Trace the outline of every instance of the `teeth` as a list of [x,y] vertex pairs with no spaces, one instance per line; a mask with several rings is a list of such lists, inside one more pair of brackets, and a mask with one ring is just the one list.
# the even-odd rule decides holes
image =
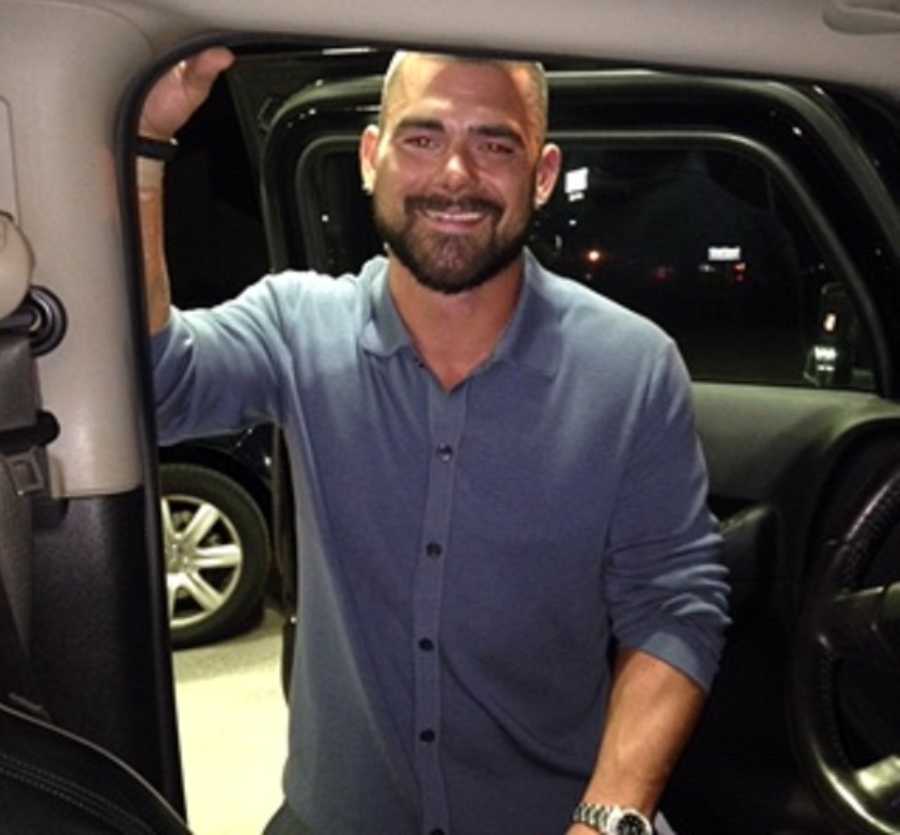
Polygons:
[[466,212],[458,210],[448,210],[442,211],[430,210],[426,210],[427,216],[438,221],[465,222],[473,222],[483,218],[483,213],[479,212]]

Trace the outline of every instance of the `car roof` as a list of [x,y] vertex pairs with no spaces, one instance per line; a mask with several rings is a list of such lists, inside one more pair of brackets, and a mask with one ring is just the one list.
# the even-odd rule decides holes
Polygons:
[[415,42],[489,50],[518,51],[720,71],[779,75],[864,86],[900,95],[900,7],[875,0],[749,0],[729,3],[722,0],[645,0],[639,3],[592,0],[569,0],[563,7],[540,0],[459,0],[449,15],[445,4],[427,0],[415,4],[394,0],[348,6],[314,0],[269,0],[257,4],[228,0],[76,0],[83,4],[113,11],[137,24],[156,43],[162,46],[216,30],[301,34],[354,41]]

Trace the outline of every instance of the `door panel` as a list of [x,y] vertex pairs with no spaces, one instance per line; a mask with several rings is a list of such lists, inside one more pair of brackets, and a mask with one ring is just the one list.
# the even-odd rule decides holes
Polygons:
[[33,567],[32,658],[37,681],[54,722],[117,755],[155,786],[174,807],[183,813],[184,803],[172,688],[172,667],[164,603],[163,572],[152,557],[157,551],[148,540],[146,514],[148,499],[143,489],[116,496],[42,501],[35,505],[35,538]]
[[789,477],[794,468],[804,466],[803,458],[820,456],[828,446],[838,443],[843,433],[857,431],[866,424],[899,419],[900,413],[897,406],[876,396],[855,392],[695,383],[694,390],[698,430],[706,453],[713,497],[746,501],[762,501],[772,498],[781,482]]
[[[698,427],[710,467],[711,505],[721,516],[725,541],[725,558],[731,572],[733,621],[721,666],[704,718],[669,787],[666,806],[675,822],[689,832],[746,834],[782,832],[835,835],[849,830],[823,808],[796,759],[792,738],[795,728],[788,697],[794,659],[797,612],[808,603],[809,577],[827,550],[826,542],[844,532],[850,513],[873,488],[873,481],[900,452],[900,407],[868,394],[695,384]],[[857,678],[853,689],[843,687],[838,697],[846,704],[845,715],[885,715],[883,682],[876,679],[867,687]],[[898,579],[896,569],[881,578],[881,582]]]

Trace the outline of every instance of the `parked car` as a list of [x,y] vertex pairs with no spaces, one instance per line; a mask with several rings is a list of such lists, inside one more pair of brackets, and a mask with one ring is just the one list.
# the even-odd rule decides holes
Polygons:
[[271,561],[270,515],[271,511],[270,476],[273,434],[270,426],[253,426],[238,435],[198,440],[160,449],[160,479],[164,557],[167,575],[167,599],[172,641],[176,648],[190,647],[229,637],[259,623],[269,585]]
[[[48,287],[64,304],[69,325],[61,344],[38,361],[41,404],[59,420],[60,436],[48,446],[50,486],[37,514],[31,621],[31,653],[55,721],[124,757],[179,807],[181,794],[171,683],[155,443],[141,305],[131,150],[140,100],[156,73],[203,44],[225,40],[240,53],[213,99],[230,107],[227,127],[214,109],[208,133],[183,138],[182,176],[193,180],[212,215],[180,201],[169,213],[175,230],[207,245],[202,251],[186,245],[184,276],[202,304],[210,290],[231,294],[238,258],[254,269],[354,270],[380,247],[356,173],[355,142],[361,127],[376,116],[379,81],[388,53],[371,40],[543,53],[552,72],[551,132],[567,159],[559,190],[534,225],[530,246],[547,265],[656,319],[677,339],[693,377],[698,427],[711,475],[710,504],[722,520],[733,585],[733,624],[722,666],[701,725],[671,782],[665,805],[677,830],[695,835],[882,835],[900,832],[897,599],[900,475],[900,70],[900,25],[890,4],[830,2],[752,3],[735,10],[709,0],[657,5],[578,4],[564,9],[520,0],[439,15],[383,0],[347,14],[311,3],[270,3],[264,8],[193,0],[176,13],[160,0],[0,1],[0,208],[14,219],[36,255],[35,283]],[[276,519],[269,532],[276,559],[295,553],[283,514],[285,466],[275,463],[270,488]],[[112,157],[117,157],[121,219],[110,187]],[[193,519],[203,499],[196,497],[179,512]],[[233,534],[224,522],[212,549]],[[217,477],[195,480],[198,493]]]

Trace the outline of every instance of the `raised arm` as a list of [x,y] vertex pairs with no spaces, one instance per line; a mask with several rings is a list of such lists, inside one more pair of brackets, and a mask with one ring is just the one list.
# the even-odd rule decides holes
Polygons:
[[[235,57],[227,48],[213,47],[177,64],[156,82],[145,101],[139,123],[139,136],[160,141],[170,141],[206,99],[213,83],[220,73],[233,63]],[[145,287],[150,332],[155,333],[162,329],[169,320],[171,295],[164,247],[163,184],[164,162],[140,156],[137,163],[140,220],[145,272]]]

